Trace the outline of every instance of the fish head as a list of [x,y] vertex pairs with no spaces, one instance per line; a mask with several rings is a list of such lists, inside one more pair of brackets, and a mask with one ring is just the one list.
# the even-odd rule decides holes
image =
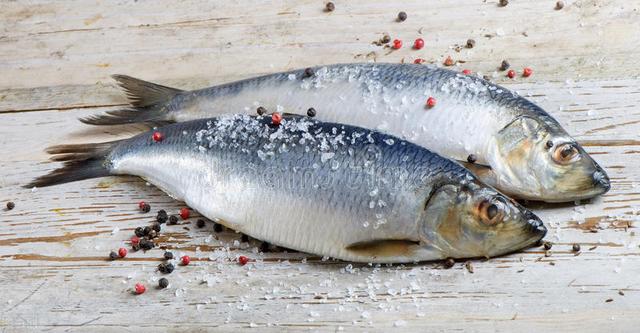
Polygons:
[[440,251],[442,258],[492,257],[516,251],[536,243],[546,235],[547,230],[542,222],[536,215],[494,189],[479,182],[475,181],[456,184],[448,184],[440,187],[431,194],[426,202],[422,217],[423,226],[422,231],[423,243]]
[[550,202],[564,202],[590,198],[607,192],[610,187],[610,182],[606,173],[579,144],[549,117],[548,121],[527,116],[520,116],[500,130],[497,135],[492,156],[494,160],[490,162],[494,175],[495,183],[487,182],[503,191],[520,199],[539,200]]

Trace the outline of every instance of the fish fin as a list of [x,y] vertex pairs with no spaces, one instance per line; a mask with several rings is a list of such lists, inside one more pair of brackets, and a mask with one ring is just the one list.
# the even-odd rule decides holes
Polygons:
[[97,115],[81,118],[80,121],[86,124],[95,125],[117,125],[139,123],[145,123],[154,126],[161,126],[174,121],[165,119],[167,115],[167,111],[164,107],[172,98],[183,91],[178,89],[160,85],[124,75],[112,75],[113,78],[124,91],[132,107],[125,109],[109,111],[102,115]]
[[129,76],[116,74],[111,76],[124,91],[131,105],[135,107],[145,107],[159,103],[165,102],[184,90],[168,87],[134,78]]
[[51,146],[45,150],[52,155],[51,160],[64,162],[63,166],[45,175],[39,177],[27,184],[23,186],[24,188],[43,187],[87,179],[109,176],[111,174],[107,163],[106,158],[112,150],[121,140],[102,143]]
[[355,243],[347,246],[346,249],[359,255],[378,258],[391,257],[410,257],[412,252],[420,245],[419,241],[407,239],[380,239],[376,240]]
[[497,184],[497,176],[491,167],[486,165],[461,161],[457,161],[470,171],[485,184],[495,187]]

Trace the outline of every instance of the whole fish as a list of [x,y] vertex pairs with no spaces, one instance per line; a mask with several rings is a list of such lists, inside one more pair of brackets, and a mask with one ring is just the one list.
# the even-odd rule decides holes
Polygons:
[[281,246],[320,255],[361,262],[409,262],[450,258],[491,257],[515,251],[538,242],[546,234],[546,229],[538,217],[515,202],[480,182],[467,169],[424,148],[388,135],[353,126],[321,122],[304,117],[286,116],[278,126],[268,117],[235,115],[173,124],[159,129],[157,133],[147,132],[126,140],[94,144],[56,146],[49,149],[54,160],[66,162],[64,167],[35,180],[26,187],[45,186],[77,180],[112,175],[136,175],[159,187],[171,196],[184,202],[205,216],[253,237]]
[[[82,119],[86,124],[105,125],[142,122],[152,123],[175,122],[216,116],[227,112],[253,114],[259,106],[270,111],[306,115],[309,108],[314,108],[319,120],[348,124],[382,131],[402,138],[427,148],[448,158],[473,162],[465,165],[485,182],[514,197],[552,202],[571,201],[588,198],[607,192],[610,187],[609,178],[603,170],[561,126],[556,120],[535,104],[504,88],[472,75],[465,75],[448,70],[430,66],[409,64],[340,64],[273,74],[193,91],[182,91],[120,75],[114,76],[124,89],[131,100],[132,108],[109,112],[105,115]],[[430,108],[424,104],[430,96],[436,104]]]

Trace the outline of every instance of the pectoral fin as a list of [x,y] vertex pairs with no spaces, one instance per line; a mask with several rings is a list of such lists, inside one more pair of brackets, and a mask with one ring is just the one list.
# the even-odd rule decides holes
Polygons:
[[484,183],[491,186],[495,187],[497,184],[497,176],[491,167],[485,165],[460,161],[458,162],[470,171]]
[[415,250],[420,246],[420,242],[418,241],[406,239],[381,239],[355,243],[346,247],[347,250],[352,252],[357,255],[376,258],[393,257],[410,257]]

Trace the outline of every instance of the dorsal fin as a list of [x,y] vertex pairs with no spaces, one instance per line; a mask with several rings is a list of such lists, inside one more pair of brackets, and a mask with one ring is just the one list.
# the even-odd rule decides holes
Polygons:
[[123,89],[131,105],[135,107],[144,107],[167,101],[183,90],[160,85],[150,82],[138,79],[125,75],[116,74],[111,76]]

